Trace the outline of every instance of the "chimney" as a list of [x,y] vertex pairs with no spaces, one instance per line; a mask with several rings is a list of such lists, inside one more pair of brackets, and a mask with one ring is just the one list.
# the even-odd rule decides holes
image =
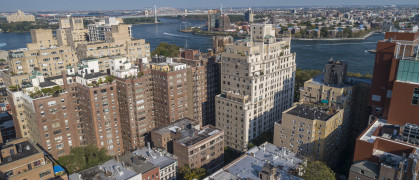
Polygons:
[[151,147],[150,142],[147,142],[148,151],[149,150],[151,150]]
[[212,49],[208,49],[208,56],[211,57],[215,54],[214,53]]
[[64,89],[67,89],[68,85],[67,80],[66,71],[64,70],[62,71],[62,75],[63,81]]
[[119,155],[116,156],[116,161],[119,162]]

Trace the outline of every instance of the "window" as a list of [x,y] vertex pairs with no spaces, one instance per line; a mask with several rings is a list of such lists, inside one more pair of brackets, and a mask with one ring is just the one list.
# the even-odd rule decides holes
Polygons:
[[415,88],[413,93],[412,102],[413,105],[418,105],[419,97],[419,88]]
[[52,171],[49,170],[39,173],[40,178],[44,178],[43,177],[48,175],[52,173],[50,172]]

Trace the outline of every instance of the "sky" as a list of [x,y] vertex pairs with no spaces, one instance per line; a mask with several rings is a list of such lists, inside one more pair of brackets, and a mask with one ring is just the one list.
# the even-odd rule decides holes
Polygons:
[[329,6],[340,5],[402,5],[410,4],[419,5],[419,0],[0,0],[0,11],[31,10],[108,10],[127,10],[142,9],[156,5],[159,7],[173,7],[182,9],[187,8],[217,8],[221,2],[225,8],[236,7],[262,7],[272,6],[276,7],[287,6],[321,6],[325,5]]

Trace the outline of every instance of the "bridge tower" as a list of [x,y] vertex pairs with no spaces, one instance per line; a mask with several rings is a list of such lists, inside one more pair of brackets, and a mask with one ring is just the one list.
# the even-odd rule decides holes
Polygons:
[[157,16],[157,9],[155,4],[154,7],[154,11],[155,21],[153,22],[158,23]]

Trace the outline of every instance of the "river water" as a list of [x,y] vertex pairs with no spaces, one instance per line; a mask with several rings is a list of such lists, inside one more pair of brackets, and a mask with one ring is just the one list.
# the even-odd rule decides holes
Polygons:
[[[329,41],[319,40],[304,41],[300,40],[292,40],[291,47],[291,51],[296,52],[296,60],[298,68],[307,69],[323,69],[325,63],[331,58],[338,60],[344,60],[348,62],[348,71],[364,73],[372,73],[374,61],[374,54],[367,53],[366,50],[375,49],[377,41],[383,39],[382,34],[374,34],[364,40]],[[191,20],[171,19],[161,18],[159,24],[148,24],[134,25],[132,31],[133,37],[136,38],[146,39],[150,44],[152,51],[160,42],[165,42],[183,47],[187,46],[189,48],[202,50],[200,51],[207,52],[207,49],[212,48],[212,37],[179,32],[179,30],[186,27],[204,25],[206,21],[198,20]],[[8,50],[21,48],[25,47],[25,44],[31,41],[30,33],[0,33],[0,50]]]

